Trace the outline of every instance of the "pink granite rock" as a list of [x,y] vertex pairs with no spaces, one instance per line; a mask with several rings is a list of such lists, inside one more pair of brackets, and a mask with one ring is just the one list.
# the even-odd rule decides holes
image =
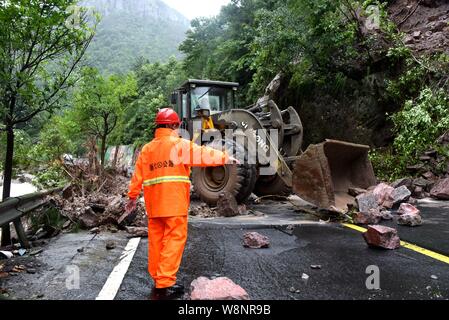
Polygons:
[[431,190],[430,195],[434,198],[441,200],[449,200],[449,177],[445,179],[439,180]]
[[249,300],[249,296],[245,290],[226,277],[222,277],[211,280],[205,277],[201,277],[191,282],[191,290],[190,299],[193,300]]
[[372,247],[377,247],[391,250],[396,249],[400,247],[400,238],[398,237],[397,230],[393,228],[388,227],[379,225],[368,226],[368,231],[363,234],[363,236],[368,245]]
[[359,212],[354,215],[354,223],[357,224],[376,224],[380,222],[382,218],[382,216],[381,212],[377,209],[371,209],[366,212]]
[[420,210],[418,209],[414,206],[410,204],[406,203],[402,203],[399,208],[398,213],[398,214],[402,215],[406,214],[413,215],[420,215]]
[[243,243],[244,247],[252,248],[254,249],[267,248],[270,246],[270,242],[268,237],[262,235],[256,232],[249,232],[244,235],[244,238]]
[[391,195],[394,191],[394,188],[384,183],[380,183],[373,191],[373,193],[379,205],[383,205],[385,203],[383,202],[388,202],[392,201],[392,199]]

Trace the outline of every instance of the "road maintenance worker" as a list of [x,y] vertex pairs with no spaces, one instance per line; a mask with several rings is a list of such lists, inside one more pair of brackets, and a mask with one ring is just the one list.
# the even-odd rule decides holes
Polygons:
[[169,108],[163,108],[157,115],[156,120],[157,128],[155,134],[155,139],[143,147],[135,166],[135,170],[129,188],[129,200],[126,206],[128,212],[133,211],[136,207],[137,200],[143,187],[146,210],[148,217],[148,237],[149,241],[148,252],[148,270],[155,283],[155,288],[152,295],[152,299],[169,299],[183,293],[185,288],[176,282],[178,272],[187,238],[188,214],[190,203],[190,167],[195,166],[220,166],[231,163],[235,164],[239,162],[225,152],[205,147],[201,147],[190,141],[179,138],[177,130],[181,124],[180,119],[176,112]]

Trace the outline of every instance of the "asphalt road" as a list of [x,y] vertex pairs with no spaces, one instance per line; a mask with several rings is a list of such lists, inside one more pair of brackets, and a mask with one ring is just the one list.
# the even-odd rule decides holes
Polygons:
[[[264,300],[371,299],[449,299],[449,265],[445,263],[406,248],[390,251],[369,248],[363,239],[361,233],[337,224],[319,222],[315,217],[295,213],[286,203],[273,208],[270,203],[257,207],[268,215],[261,218],[241,217],[226,220],[192,218],[189,228],[189,237],[178,279],[187,286],[196,278],[201,276],[212,277],[225,276],[242,286],[253,300]],[[0,280],[0,288],[6,288],[10,299],[95,299],[120,261],[128,241],[124,233],[102,233],[96,237],[87,233],[64,235],[50,242],[39,255],[8,260],[7,265],[30,264],[37,270],[35,274],[20,273]],[[423,226],[415,228],[397,227],[401,239],[447,255],[449,224],[447,217],[449,204],[441,202],[428,202],[420,205],[425,222]],[[142,238],[114,299],[121,300],[148,300],[153,284],[147,272],[147,240]],[[267,249],[247,249],[242,246],[243,234],[249,231],[256,231],[270,237],[271,247]],[[378,266],[380,273],[380,290],[370,290],[366,288],[367,266]],[[69,266],[78,268],[80,279],[79,288],[67,288],[67,282],[72,272]],[[112,239],[118,246],[112,250],[105,250],[106,243]],[[293,232],[285,228],[287,224],[295,226]],[[321,269],[313,270],[310,265],[321,265]],[[308,274],[308,281],[302,278],[303,274]]]

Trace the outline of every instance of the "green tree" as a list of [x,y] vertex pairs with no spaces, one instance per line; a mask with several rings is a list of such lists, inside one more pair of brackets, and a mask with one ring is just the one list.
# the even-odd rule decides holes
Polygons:
[[[73,10],[76,0],[48,0],[42,1],[14,0],[14,1],[0,1],[0,95],[1,99],[0,116],[3,120],[3,125],[0,129],[6,132],[6,152],[4,162],[4,176],[3,199],[10,196],[13,163],[14,145],[14,131],[17,126],[28,122],[40,113],[53,110],[58,107],[58,102],[68,88],[73,84],[71,76],[84,54],[93,36],[95,25],[89,26],[87,19],[87,11],[80,9],[76,14]],[[9,243],[9,229],[4,227],[2,243]]]
[[121,125],[122,129],[114,134],[114,141],[126,144],[133,144],[136,146],[140,146],[146,143],[152,139],[155,127],[154,123],[154,119],[159,108],[166,106],[170,104],[169,98],[171,93],[183,83],[187,78],[183,69],[183,64],[173,57],[166,63],[150,63],[142,61],[134,67],[137,83],[137,97],[125,111],[125,116]]
[[17,0],[15,1],[1,1],[0,8],[0,96],[2,97],[0,113],[3,120],[2,130],[6,131],[7,141],[4,169],[4,181],[3,198],[9,197],[12,171],[14,147],[14,130],[18,125],[29,122],[34,117],[43,112],[52,110],[58,106],[58,102],[64,94],[66,89],[73,84],[71,76],[86,50],[93,36],[93,29],[87,24],[87,11],[80,9],[75,18],[73,8],[77,1],[72,0],[55,0],[37,1]]
[[125,109],[136,93],[136,81],[133,73],[123,77],[114,75],[104,78],[95,68],[84,68],[82,74],[83,74],[81,82],[74,95],[74,115],[80,126],[80,130],[87,134],[99,139],[100,147],[100,161],[103,169],[108,138],[110,134],[114,131],[124,115]]

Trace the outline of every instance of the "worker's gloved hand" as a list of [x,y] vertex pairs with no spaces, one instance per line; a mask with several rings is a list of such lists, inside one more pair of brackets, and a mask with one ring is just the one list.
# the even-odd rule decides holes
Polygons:
[[126,214],[127,213],[129,213],[135,210],[137,206],[137,199],[129,199],[125,207]]
[[229,161],[227,161],[231,164],[237,165],[241,164],[239,160],[231,156],[229,156]]

